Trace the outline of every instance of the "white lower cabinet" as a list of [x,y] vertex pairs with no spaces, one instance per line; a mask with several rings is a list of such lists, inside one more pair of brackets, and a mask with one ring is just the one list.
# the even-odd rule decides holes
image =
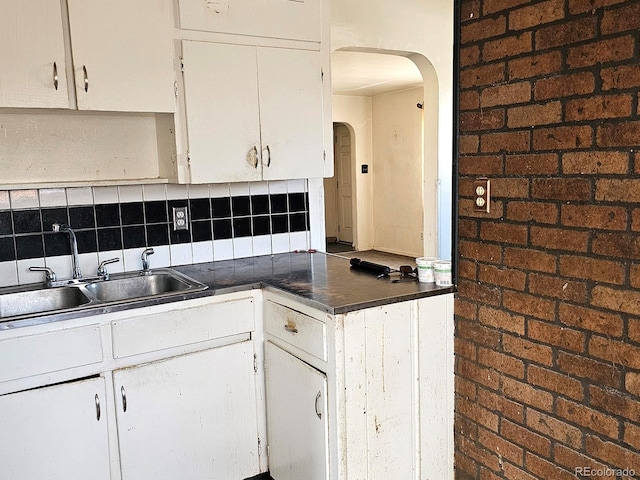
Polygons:
[[267,419],[270,475],[275,480],[323,480],[328,478],[327,395],[327,380],[325,374],[269,342],[265,344]]
[[255,384],[253,364],[254,354],[251,341],[238,343],[113,372],[116,400],[116,411],[122,476],[122,480],[151,479],[157,480],[192,479],[226,479],[239,480],[255,475],[258,471],[258,441]]
[[74,480],[111,480],[107,423],[107,407],[104,377],[96,377],[77,381],[0,396],[0,478],[15,480],[55,479]]

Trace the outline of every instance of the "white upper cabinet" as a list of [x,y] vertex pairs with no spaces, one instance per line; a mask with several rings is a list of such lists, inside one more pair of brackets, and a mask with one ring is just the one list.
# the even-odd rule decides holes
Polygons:
[[324,173],[322,79],[321,54],[317,51],[187,41],[183,41],[185,103],[191,183],[226,182],[321,177]]
[[99,0],[68,0],[69,15],[75,80],[78,108],[84,110],[95,110],[141,112],[175,112],[174,81],[172,47],[171,2],[167,0],[111,0],[107,2]]
[[0,0],[0,86],[0,107],[57,108],[70,108],[66,77],[65,49],[63,37],[63,26],[60,0],[32,0],[26,1]]
[[[108,2],[96,0],[32,0],[26,1],[0,0],[0,107],[37,108],[77,108],[81,110],[93,110],[131,112],[171,112],[175,111],[172,0],[112,0]],[[61,7],[67,4],[71,43],[64,28],[67,12]],[[77,106],[70,94],[68,83],[74,84]],[[72,59],[73,66],[66,65]]]
[[182,29],[195,30],[285,39],[321,42],[321,0],[179,0],[180,24]]

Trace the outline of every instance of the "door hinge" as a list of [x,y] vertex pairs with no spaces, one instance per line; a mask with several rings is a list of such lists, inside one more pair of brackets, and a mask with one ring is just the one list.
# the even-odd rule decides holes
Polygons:
[[322,67],[321,70],[321,81],[324,85],[324,72]]
[[257,354],[254,353],[253,358],[253,365],[254,371],[257,375],[258,371],[258,365]]
[[182,57],[180,57],[180,69],[183,74],[185,70],[184,69],[184,62]]
[[268,444],[266,447],[266,451],[268,458],[270,455],[270,447]]
[[177,81],[174,81],[174,94],[175,98],[178,98],[178,86]]
[[327,149],[323,150],[323,161],[326,162],[326,150]]

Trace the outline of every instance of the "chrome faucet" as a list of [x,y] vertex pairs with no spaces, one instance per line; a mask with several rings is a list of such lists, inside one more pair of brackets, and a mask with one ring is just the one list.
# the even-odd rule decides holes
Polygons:
[[52,226],[53,232],[64,232],[69,234],[72,258],[73,279],[78,279],[82,278],[82,275],[79,264],[79,258],[77,244],[77,240],[74,232],[70,225],[55,223]]
[[142,263],[142,273],[145,274],[149,274],[150,270],[149,255],[154,254],[154,249],[152,248],[146,248],[142,253],[141,257]]

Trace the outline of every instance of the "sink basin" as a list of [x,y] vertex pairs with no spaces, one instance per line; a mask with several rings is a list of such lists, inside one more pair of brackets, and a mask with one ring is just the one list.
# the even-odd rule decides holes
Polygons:
[[109,280],[90,283],[85,286],[86,290],[100,302],[114,302],[123,301],[145,297],[153,297],[207,289],[206,285],[172,271],[160,270],[162,271],[153,271],[149,274],[126,274],[119,276],[114,276]]
[[41,289],[21,291],[0,295],[0,318],[12,317],[16,316],[34,314],[77,307],[90,303],[91,299],[84,295],[81,289],[76,287],[56,287],[58,288]]

